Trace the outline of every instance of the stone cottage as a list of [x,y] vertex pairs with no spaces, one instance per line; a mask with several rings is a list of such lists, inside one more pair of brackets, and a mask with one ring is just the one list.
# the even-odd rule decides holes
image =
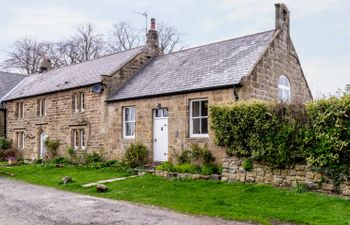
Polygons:
[[24,75],[16,74],[5,72],[0,71],[0,138],[5,136],[5,132],[6,124],[5,120],[6,116],[6,111],[4,107],[1,103],[3,98],[19,83],[23,80],[25,76]]
[[102,150],[107,157],[120,159],[124,154],[126,149],[131,143],[140,142],[146,145],[150,152],[150,159],[154,161],[163,161],[172,160],[175,155],[193,143],[207,145],[220,163],[225,151],[215,146],[208,116],[208,103],[225,103],[251,99],[260,99],[270,101],[311,101],[312,96],[290,37],[289,29],[290,21],[290,13],[284,4],[276,4],[275,29],[246,36],[188,49],[164,55],[160,53],[155,21],[152,19],[146,45],[141,47],[78,64],[53,70],[45,70],[41,73],[27,77],[3,99],[7,110],[7,136],[13,139],[16,147],[22,151],[24,157],[28,159],[42,157],[47,153],[42,141],[47,137],[59,140],[61,153],[68,147],[72,147],[78,152],[90,152]]

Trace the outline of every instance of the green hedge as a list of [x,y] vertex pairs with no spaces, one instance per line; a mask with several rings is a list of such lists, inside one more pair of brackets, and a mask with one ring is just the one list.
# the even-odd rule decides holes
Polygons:
[[303,106],[299,105],[279,105],[257,101],[252,102],[243,102],[227,105],[211,105],[210,108],[212,127],[215,133],[216,143],[220,146],[227,147],[227,155],[235,155],[247,157],[264,162],[273,167],[282,167],[303,161],[306,158],[303,152],[304,146],[303,141],[305,134],[306,114]]
[[277,167],[281,168],[298,163],[308,163],[333,178],[336,174],[349,175],[350,159],[350,95],[345,95],[338,98],[334,97],[310,102],[305,105],[301,104],[277,104],[258,101],[246,102],[242,102],[224,105],[210,105],[211,126],[215,134],[216,143],[220,146],[226,147],[228,155],[234,155],[248,157],[254,160],[260,161],[273,167]]

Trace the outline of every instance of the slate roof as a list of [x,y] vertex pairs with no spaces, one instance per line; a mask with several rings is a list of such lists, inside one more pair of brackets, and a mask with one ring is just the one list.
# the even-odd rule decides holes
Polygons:
[[23,75],[17,74],[12,73],[2,72],[0,70],[0,102],[4,96],[8,93],[27,76]]
[[86,86],[102,82],[101,81],[101,75],[110,75],[116,72],[128,62],[140,53],[141,53],[144,47],[139,47],[126,51],[106,56],[81,63],[48,71],[44,73],[40,73],[28,76],[3,100],[7,101],[25,97],[33,96],[64,90]]
[[248,75],[272,40],[275,30],[265,32],[215,43],[185,50],[157,57],[135,75],[120,89],[109,98],[108,101],[117,101],[121,100],[154,96],[187,92],[231,86],[240,83],[241,78]]

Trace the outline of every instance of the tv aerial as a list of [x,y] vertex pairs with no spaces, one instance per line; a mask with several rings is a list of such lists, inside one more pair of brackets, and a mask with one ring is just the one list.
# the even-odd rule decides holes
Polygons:
[[148,13],[146,11],[142,13],[140,12],[135,12],[133,13],[141,15],[145,17],[145,33],[147,38],[148,24]]

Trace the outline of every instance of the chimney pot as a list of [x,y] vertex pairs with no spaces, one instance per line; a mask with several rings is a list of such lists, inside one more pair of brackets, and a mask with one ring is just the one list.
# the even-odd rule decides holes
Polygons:
[[151,18],[151,22],[150,27],[151,30],[156,30],[156,19],[155,18]]
[[148,50],[149,56],[153,57],[159,55],[161,52],[159,46],[159,39],[158,32],[156,29],[156,19],[154,18],[151,19],[150,29],[148,30],[146,44]]
[[42,73],[47,71],[51,69],[52,69],[52,64],[50,59],[45,57],[43,57],[40,63],[39,73]]

